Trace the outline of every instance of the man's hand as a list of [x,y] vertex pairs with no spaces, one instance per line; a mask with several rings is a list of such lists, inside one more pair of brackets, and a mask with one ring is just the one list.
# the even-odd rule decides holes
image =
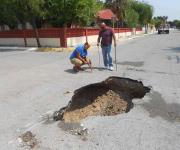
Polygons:
[[84,61],[84,64],[90,64],[86,61]]
[[98,42],[97,44],[98,48],[100,44]]
[[87,62],[86,58],[82,58],[83,62],[83,64],[88,64],[88,60]]
[[91,70],[92,73],[92,64],[90,58],[88,62],[87,60],[87,64]]
[[117,45],[115,41],[114,46],[115,48]]
[[90,61],[88,64],[88,65],[91,70],[92,73],[92,65]]

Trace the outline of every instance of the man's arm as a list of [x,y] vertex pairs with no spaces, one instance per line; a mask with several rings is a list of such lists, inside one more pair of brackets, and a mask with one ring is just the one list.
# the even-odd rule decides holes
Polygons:
[[100,41],[101,37],[101,33],[99,31],[99,35],[97,41],[97,46],[99,46]]
[[87,61],[80,56],[80,53],[77,53],[77,58],[83,62],[85,64],[87,64]]
[[92,64],[90,59],[87,59],[87,57],[83,58],[85,59],[88,65],[92,72]]

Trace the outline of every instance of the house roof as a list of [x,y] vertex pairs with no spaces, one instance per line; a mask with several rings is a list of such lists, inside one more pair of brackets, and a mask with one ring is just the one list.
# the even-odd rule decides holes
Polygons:
[[97,13],[97,17],[101,19],[110,20],[115,17],[117,19],[116,15],[110,10],[112,9],[105,9],[103,10],[102,10]]

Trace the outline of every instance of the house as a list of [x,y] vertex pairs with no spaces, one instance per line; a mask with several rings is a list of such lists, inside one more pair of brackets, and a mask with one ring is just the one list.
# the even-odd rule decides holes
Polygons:
[[112,25],[118,21],[118,20],[117,16],[113,13],[111,9],[102,9],[104,10],[100,10],[97,14],[97,23],[105,22],[106,24],[110,26],[111,25]]

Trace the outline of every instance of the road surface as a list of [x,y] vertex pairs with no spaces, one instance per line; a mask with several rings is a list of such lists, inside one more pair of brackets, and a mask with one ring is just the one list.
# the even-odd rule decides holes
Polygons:
[[[118,70],[113,72],[109,71],[94,69],[92,74],[88,70],[77,74],[72,73],[70,61],[68,61],[69,53],[66,52],[56,53],[28,51],[25,49],[0,49],[0,140],[1,150],[23,150],[26,148],[19,143],[17,139],[22,133],[29,130],[35,134],[38,141],[38,146],[34,149],[43,150],[121,150],[180,150],[180,43],[180,32],[174,31],[167,35],[159,35],[155,34],[137,38],[118,44],[117,50]],[[133,100],[134,104],[134,108],[128,113],[107,117],[89,117],[82,121],[83,125],[90,131],[85,142],[79,137],[62,130],[58,125],[58,122],[43,122],[41,116],[65,106],[70,100],[74,90],[88,84],[98,82],[103,80],[110,76],[120,76],[142,81],[144,85],[152,87],[151,93],[147,94],[143,99],[137,99]],[[94,66],[98,66],[98,52],[96,47],[89,51],[92,58]],[[72,93],[63,94],[69,91]]]

